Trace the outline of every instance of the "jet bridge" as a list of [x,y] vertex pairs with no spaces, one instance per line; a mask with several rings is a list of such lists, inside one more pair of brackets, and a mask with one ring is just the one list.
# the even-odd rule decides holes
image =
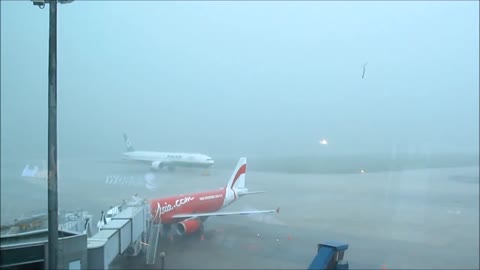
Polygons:
[[137,202],[127,204],[120,213],[112,217],[108,223],[101,227],[98,233],[87,239],[88,255],[88,269],[109,269],[109,266],[118,255],[131,256],[136,256],[141,254],[144,250],[143,245],[145,241],[147,228],[150,222],[150,217],[147,203]]
[[[122,205],[122,211],[113,216],[95,235],[90,236],[90,224],[91,216],[80,211],[63,214],[59,219],[59,246],[61,255],[58,259],[58,268],[65,269],[111,269],[111,264],[119,255],[128,256],[137,256],[143,253],[147,236],[147,232],[151,224],[150,219],[149,206],[146,202],[137,198],[130,202]],[[48,260],[46,251],[47,241],[47,228],[38,230],[39,226],[43,225],[44,215],[34,215],[17,221],[14,225],[2,226],[0,253],[0,269],[16,269],[23,266],[27,268],[45,268]],[[158,227],[151,229],[151,234],[156,246],[158,239]],[[149,255],[150,261],[155,261],[156,249]],[[33,229],[34,231],[23,232],[28,229]]]

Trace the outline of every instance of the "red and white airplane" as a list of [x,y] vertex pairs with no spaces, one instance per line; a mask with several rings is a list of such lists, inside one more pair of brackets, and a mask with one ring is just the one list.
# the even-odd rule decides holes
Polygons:
[[172,231],[178,235],[184,235],[203,231],[203,224],[208,217],[215,216],[242,215],[272,213],[274,212],[279,213],[279,208],[272,210],[238,211],[232,212],[216,212],[229,205],[243,196],[253,194],[263,193],[265,191],[249,192],[245,185],[246,164],[247,158],[241,158],[238,163],[234,172],[225,187],[215,190],[174,196],[151,200],[150,208],[154,223],[161,223],[164,231],[160,234],[165,234]]

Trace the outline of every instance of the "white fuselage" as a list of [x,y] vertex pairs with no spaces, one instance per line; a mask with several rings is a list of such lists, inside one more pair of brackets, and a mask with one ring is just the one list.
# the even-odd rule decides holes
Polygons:
[[207,155],[194,153],[182,153],[164,152],[142,151],[132,151],[130,152],[124,152],[123,155],[124,159],[134,160],[138,161],[149,162],[151,163],[152,168],[157,169],[164,167],[204,167],[204,168],[212,166],[215,163],[213,159]]

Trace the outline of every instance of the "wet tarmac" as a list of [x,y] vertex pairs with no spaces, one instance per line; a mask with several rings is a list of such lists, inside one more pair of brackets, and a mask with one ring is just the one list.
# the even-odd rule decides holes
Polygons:
[[[158,251],[167,253],[165,263],[166,269],[274,269],[306,269],[316,253],[316,245],[323,241],[332,240],[343,241],[350,244],[346,256],[352,269],[409,269],[414,268],[479,269],[479,194],[478,167],[452,168],[370,173],[346,174],[293,174],[247,171],[247,187],[251,190],[264,190],[268,193],[248,196],[230,206],[227,210],[270,209],[280,206],[280,213],[257,216],[213,217],[206,221],[204,240],[198,235],[169,242],[161,242]],[[94,225],[98,219],[101,211],[119,203],[135,194],[147,198],[219,188],[226,183],[233,169],[212,169],[208,176],[197,170],[179,170],[175,173],[151,172],[145,166],[120,162],[102,162],[82,160],[66,160],[60,162],[59,198],[60,210],[70,210],[83,209],[94,215]],[[25,161],[2,163],[1,215],[3,223],[13,219],[24,213],[46,208],[46,180],[21,176]],[[143,269],[147,267],[144,258],[119,258],[111,266],[117,269]],[[156,269],[160,267],[158,259]]]

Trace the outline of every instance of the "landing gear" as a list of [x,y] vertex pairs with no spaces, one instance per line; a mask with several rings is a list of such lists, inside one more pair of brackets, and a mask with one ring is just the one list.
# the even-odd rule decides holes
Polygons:
[[199,239],[203,241],[204,239],[205,241],[205,232],[204,228],[203,223],[202,223],[198,231],[197,232],[197,236],[199,236]]
[[176,231],[174,230],[172,225],[170,224],[163,224],[163,227],[161,236],[164,240],[168,240],[171,243],[173,243],[178,236]]
[[171,228],[172,227],[171,224],[162,224],[162,227],[160,236],[166,238],[167,238],[169,234],[173,231]]

